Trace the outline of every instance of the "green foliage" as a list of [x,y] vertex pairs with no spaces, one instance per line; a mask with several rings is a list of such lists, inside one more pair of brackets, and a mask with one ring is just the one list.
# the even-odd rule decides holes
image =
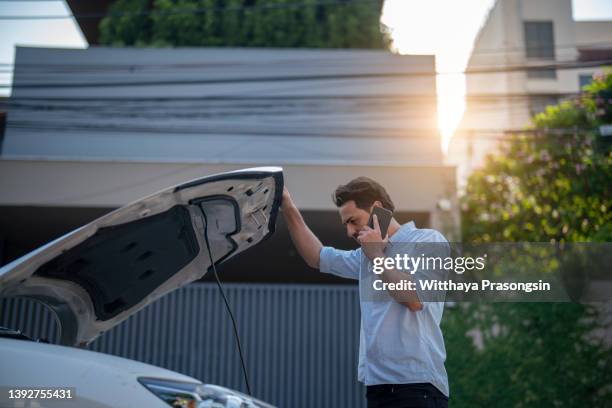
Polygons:
[[[607,405],[611,397],[609,387],[612,382],[611,353],[599,337],[591,334],[600,327],[595,309],[572,303],[514,303],[472,304],[460,303],[454,308],[446,308],[443,324],[448,357],[446,363],[451,389],[451,407],[602,407]],[[480,341],[474,342],[474,336]]]
[[[612,242],[611,188],[612,184],[612,153],[597,131],[599,125],[612,123],[612,69],[595,77],[579,98],[547,108],[545,112],[534,117],[531,131],[517,137],[504,145],[499,153],[488,157],[484,166],[469,177],[465,195],[461,199],[463,241],[476,243],[495,242]],[[602,319],[593,305],[569,303],[509,303],[475,304],[459,303],[457,307],[448,309],[443,323],[448,353],[447,367],[450,380],[453,406],[539,407],[546,406],[572,407],[607,406],[612,397],[612,350],[594,333],[602,327]],[[480,333],[482,347],[476,347],[470,333]]]
[[612,222],[611,201],[612,171],[612,154],[601,139],[597,127],[608,120],[612,123],[610,98],[602,105],[603,95],[612,91],[612,71],[608,70],[591,84],[580,98],[549,107],[533,119],[535,134],[520,135],[503,146],[499,154],[488,156],[484,167],[474,172],[469,179],[465,195],[462,200],[462,231],[464,241],[477,242],[525,241],[554,242],[569,242],[612,241],[610,226]]
[[[120,16],[103,19],[100,24],[100,39],[101,43],[115,46],[136,45],[144,45],[151,36],[151,20],[146,16],[132,15],[130,16]],[[147,11],[149,0],[122,0],[111,5],[109,9],[109,13],[142,13]]]
[[[117,0],[111,7],[109,16],[103,19],[100,25],[100,40],[102,44],[125,46],[227,46],[337,48],[386,48],[390,41],[381,31],[379,22],[382,2],[359,2],[347,0],[332,4],[318,4],[317,0],[213,0]],[[118,15],[126,12],[135,13],[142,11],[143,15]]]
[[594,125],[612,124],[612,67],[603,72],[595,75],[592,83],[584,87],[585,96],[581,101]]

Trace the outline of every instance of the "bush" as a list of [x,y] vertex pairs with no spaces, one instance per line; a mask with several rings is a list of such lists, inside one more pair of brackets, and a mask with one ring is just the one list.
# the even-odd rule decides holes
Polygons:
[[[580,97],[547,108],[545,112],[534,117],[532,127],[503,145],[499,153],[488,156],[485,165],[469,177],[465,195],[461,198],[463,242],[535,241],[540,242],[612,242],[611,188],[612,184],[612,156],[609,146],[598,133],[598,126],[612,123],[612,70],[607,70],[595,77]],[[515,303],[471,304],[461,303],[446,312],[443,323],[448,353],[447,366],[450,380],[453,406],[539,407],[544,406],[580,407],[609,405],[612,395],[612,350],[596,332],[604,328],[598,309],[592,305],[569,303]],[[476,346],[471,335],[477,335],[481,343]]]

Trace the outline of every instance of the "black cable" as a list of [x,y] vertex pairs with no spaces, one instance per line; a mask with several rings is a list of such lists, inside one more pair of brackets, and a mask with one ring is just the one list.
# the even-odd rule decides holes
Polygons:
[[202,211],[204,218],[204,234],[206,246],[209,254],[209,257],[214,276],[223,299],[228,313],[231,319],[241,363],[248,395],[252,395],[243,353],[236,322],[230,306],[217,273],[216,267],[213,258],[208,237],[208,223],[206,215],[204,211]]
[[[162,69],[196,69],[209,66],[210,64],[206,62],[189,62],[185,63],[170,63],[126,64],[64,63],[60,64],[42,63],[20,63],[20,67],[37,68],[48,68],[55,71],[60,68],[65,69],[79,69],[81,73],[84,70],[101,70],[105,71],[114,70],[138,70],[155,68]],[[576,43],[554,46],[555,50],[561,50],[565,49],[570,50],[577,48],[590,50],[603,48],[606,49],[612,46],[612,42],[608,41],[598,41],[600,42],[582,43]],[[501,47],[493,49],[480,49],[469,54],[471,56],[475,56],[497,54],[500,58],[505,56],[511,51],[524,52],[526,48],[524,45],[519,47]],[[0,67],[13,67],[15,62],[0,62]],[[288,60],[282,60],[283,63],[291,63],[296,61]],[[544,48],[544,46],[540,47],[535,47],[535,49]],[[30,48],[26,46],[22,48]],[[489,64],[484,66],[491,66]]]
[[[0,84],[0,88],[24,89],[61,88],[81,88],[142,86],[181,85],[209,85],[250,83],[314,81],[378,79],[416,77],[437,77],[438,73],[430,71],[417,71],[413,72],[376,72],[352,74],[320,74],[298,75],[267,76],[231,77],[222,78],[176,79],[133,81],[80,82],[47,82],[8,84]],[[457,74],[463,74],[467,76],[479,74],[507,73],[534,70],[568,70],[582,68],[596,68],[612,64],[612,57],[603,60],[593,61],[568,61],[560,63],[541,64],[535,65],[493,66],[486,68],[469,68],[464,72],[453,72]]]
[[[45,109],[43,110],[65,108],[75,110],[100,112],[100,108],[117,107],[117,103],[122,103],[128,107],[140,112],[145,108],[158,108],[163,103],[169,104],[185,102],[194,103],[199,102],[207,104],[232,102],[231,108],[242,101],[247,107],[258,106],[254,103],[297,101],[331,101],[382,100],[390,104],[405,102],[421,103],[429,101],[435,101],[455,99],[447,96],[440,97],[434,93],[426,94],[381,94],[316,95],[312,94],[272,95],[261,94],[257,95],[243,94],[195,96],[178,96],[108,97],[92,97],[84,96],[72,97],[24,96],[12,97],[0,103],[14,108]],[[579,96],[580,92],[544,93],[515,92],[499,94],[473,93],[465,95],[466,101],[487,102],[510,99],[528,99],[535,96],[552,96],[565,98]],[[93,102],[94,106],[87,106],[83,102]],[[125,113],[125,108],[121,106],[120,111]],[[181,109],[184,105],[178,105]]]

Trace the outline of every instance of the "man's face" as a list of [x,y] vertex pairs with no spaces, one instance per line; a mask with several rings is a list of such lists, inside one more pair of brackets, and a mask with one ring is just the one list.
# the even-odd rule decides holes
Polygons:
[[366,210],[358,208],[353,200],[351,200],[339,207],[339,213],[341,218],[341,222],[345,225],[347,236],[356,240],[360,230],[368,223],[371,210]]

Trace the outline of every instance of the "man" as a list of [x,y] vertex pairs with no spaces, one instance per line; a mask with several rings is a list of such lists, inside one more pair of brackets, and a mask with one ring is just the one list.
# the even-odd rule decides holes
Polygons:
[[[387,236],[382,238],[378,220],[374,216],[374,229],[367,225],[374,205],[392,211],[395,207],[386,190],[374,180],[364,177],[360,177],[336,188],[333,198],[348,236],[357,240],[361,247],[350,252],[323,245],[305,223],[286,188],[283,192],[282,211],[294,244],[302,257],[308,265],[325,273],[330,273],[346,278],[359,280],[360,294],[361,320],[358,379],[365,384],[368,407],[447,407],[449,394],[447,374],[444,365],[446,354],[442,334],[439,326],[444,308],[443,302],[426,302],[418,289],[398,291],[385,290],[377,297],[372,294],[371,284],[375,278],[389,284],[411,279],[409,274],[391,267],[380,274],[373,274],[372,265],[375,258],[388,256],[389,248],[404,243],[448,243],[442,234],[432,229],[417,229],[412,221],[401,226],[393,217],[388,228]],[[412,281],[416,281],[416,275],[412,275]]]

